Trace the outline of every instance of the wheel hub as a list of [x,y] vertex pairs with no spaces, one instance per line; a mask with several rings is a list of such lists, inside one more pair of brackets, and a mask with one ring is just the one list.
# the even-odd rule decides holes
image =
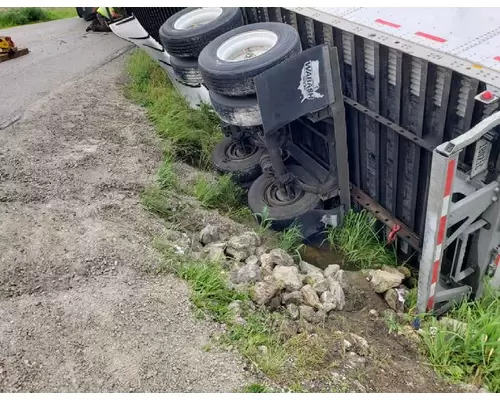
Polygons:
[[261,29],[239,34],[229,39],[219,46],[217,50],[217,57],[225,61],[232,62],[236,62],[255,58],[265,53],[275,46],[278,40],[277,36],[274,32],[267,30]]
[[231,142],[227,148],[225,154],[229,159],[234,160],[239,160],[248,158],[256,153],[258,149],[256,146],[250,144],[246,145],[240,145],[235,142]]
[[292,184],[288,185],[288,190],[286,191],[278,187],[274,182],[270,182],[264,191],[263,196],[263,201],[270,206],[281,206],[294,203],[303,196],[303,191],[299,188]]

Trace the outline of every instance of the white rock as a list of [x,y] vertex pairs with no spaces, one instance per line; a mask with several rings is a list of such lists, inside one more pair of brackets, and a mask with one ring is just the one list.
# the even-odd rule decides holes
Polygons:
[[235,300],[228,305],[228,309],[236,316],[240,316],[241,315],[243,310],[242,311],[243,304],[241,300]]
[[334,275],[341,269],[339,264],[331,264],[331,265],[327,265],[329,266],[324,270],[324,276],[327,278]]
[[337,281],[344,290],[348,288],[347,277],[346,279],[345,271],[343,270],[339,270],[338,272],[334,274],[333,279]]
[[299,268],[300,272],[313,277],[315,276],[324,278],[323,271],[319,268],[311,264],[304,261],[299,262]]
[[265,246],[258,246],[255,251],[255,255],[260,258],[263,254],[265,254],[267,250],[266,250]]
[[332,292],[326,291],[322,293],[320,299],[322,303],[322,307],[325,312],[327,313],[331,311],[336,309],[336,306],[335,299],[331,293]]
[[267,253],[260,255],[260,260],[261,266],[266,267],[268,267],[272,269],[277,264],[273,261],[273,257],[271,254]]
[[365,338],[362,337],[352,333],[350,333],[349,336],[351,340],[355,347],[355,351],[358,355],[363,356],[365,356],[369,354],[369,347],[368,343]]
[[318,295],[320,295],[329,289],[329,283],[326,279],[322,278],[318,278],[313,284],[312,286],[315,291],[316,291]]
[[297,305],[291,303],[287,305],[287,311],[289,315],[293,320],[297,320],[299,317],[299,309]]
[[249,257],[249,252],[247,248],[245,248],[240,250],[227,246],[225,252],[226,254],[231,257],[237,261],[242,261]]
[[225,259],[225,253],[226,243],[218,242],[214,243],[211,243],[207,245],[203,248],[203,252],[207,253],[207,259],[211,260],[212,261],[220,261]]
[[394,310],[398,312],[404,312],[404,304],[406,293],[409,291],[405,288],[396,288],[396,289],[392,288],[388,289],[384,294],[384,298],[389,307]]
[[321,309],[315,312],[314,323],[324,323],[327,317],[327,315],[325,311]]
[[313,307],[317,309],[321,309],[322,305],[316,292],[310,285],[304,285],[306,286],[302,287],[301,292],[304,298],[304,304]]
[[303,303],[303,296],[301,292],[299,291],[294,291],[290,293],[284,293],[282,296],[282,300],[283,304],[292,304],[299,305]]
[[379,314],[377,310],[374,309],[370,309],[368,314],[369,314],[370,319],[375,319],[379,317]]
[[345,305],[345,295],[343,290],[339,282],[330,277],[329,279],[328,277],[329,286],[329,290],[334,300],[333,299],[333,304],[335,304],[335,310],[336,310],[340,311],[344,309]]
[[316,320],[316,314],[314,308],[306,305],[300,305],[299,308],[300,317],[308,322],[314,323]]
[[255,248],[260,245],[260,237],[254,232],[246,232],[241,235],[231,237],[228,242],[228,247],[237,250],[243,250],[251,248]]
[[277,265],[273,271],[273,275],[274,279],[279,283],[277,284],[282,284],[286,291],[291,292],[300,290],[302,286],[302,282],[301,282],[297,267],[293,266],[287,266]]
[[275,265],[290,266],[296,265],[295,264],[292,257],[287,253],[283,250],[278,248],[270,251],[269,255],[270,253],[271,260]]
[[376,293],[383,293],[392,288],[398,287],[402,282],[405,276],[400,272],[396,270],[393,271],[375,270],[369,272],[371,277],[370,284],[371,286]]
[[261,280],[261,274],[259,266],[254,264],[246,265],[232,271],[231,276],[231,281],[236,284],[243,283],[252,283],[257,282]]
[[351,351],[347,353],[347,361],[351,368],[356,368],[360,366],[364,367],[366,363],[366,359],[364,357],[360,357],[359,355],[354,352]]
[[220,239],[220,230],[218,226],[209,224],[202,229],[200,233],[200,237],[199,239],[202,244],[207,245]]
[[278,285],[272,276],[267,276],[260,282],[256,283],[251,293],[252,300],[259,305],[263,305],[273,298],[279,290],[279,286]]
[[259,263],[259,258],[255,255],[250,255],[245,261],[246,264],[253,264],[258,265]]

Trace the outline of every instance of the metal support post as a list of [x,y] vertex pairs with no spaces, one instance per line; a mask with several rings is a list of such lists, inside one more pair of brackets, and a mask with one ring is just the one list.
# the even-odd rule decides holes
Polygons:
[[[339,72],[340,71],[337,48],[329,48],[331,68],[335,102],[329,106],[330,112],[333,118],[333,124],[335,143],[329,143],[330,153],[330,164],[333,169],[336,165],[339,188],[340,202],[346,213],[350,208],[351,203],[350,192],[348,156],[347,133],[344,102],[342,100],[342,89]],[[336,159],[336,163],[332,162],[333,151],[335,151]]]
[[424,239],[419,272],[417,307],[420,313],[434,309],[436,289],[439,281],[444,245],[448,224],[447,220],[451,202],[453,183],[457,166],[458,153],[451,156],[445,156],[434,150],[432,158],[430,183],[425,224]]
[[279,137],[278,132],[272,132],[274,133],[267,134],[265,139],[267,151],[269,155],[271,164],[273,169],[275,178],[277,183],[283,191],[285,185],[289,178],[289,174],[283,161],[282,157],[282,153],[280,149]]

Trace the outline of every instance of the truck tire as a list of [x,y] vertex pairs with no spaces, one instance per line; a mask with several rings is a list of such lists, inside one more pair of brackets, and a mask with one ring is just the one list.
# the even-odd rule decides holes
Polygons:
[[[279,230],[285,228],[295,221],[298,217],[307,212],[317,208],[321,203],[319,196],[313,193],[300,190],[295,199],[284,201],[279,199],[276,186],[273,179],[265,175],[260,175],[253,183],[248,192],[248,204],[253,213],[257,214],[261,214],[266,206],[271,220],[273,228]],[[299,170],[304,168],[300,166],[293,165],[289,167],[290,172],[296,172],[299,177],[301,174]]]
[[262,120],[258,103],[256,96],[240,97],[230,97],[219,94],[213,91],[209,91],[209,96],[214,110],[222,121],[232,125],[245,127],[262,125]]
[[170,56],[170,63],[176,75],[177,80],[183,84],[187,86],[194,87],[198,87],[201,85],[202,81],[200,73],[198,67],[197,58],[181,58]]
[[270,22],[252,24],[239,27],[218,37],[209,43],[200,54],[198,61],[201,74],[204,81],[209,90],[228,96],[246,96],[255,94],[255,88],[253,78],[264,71],[301,52],[301,44],[298,32],[291,26],[286,24]]
[[239,153],[234,141],[229,137],[225,137],[217,144],[212,153],[212,162],[215,169],[220,172],[226,174],[231,174],[234,181],[238,183],[242,183],[252,181],[261,174],[260,158],[264,150],[255,146],[249,154],[243,154]]
[[242,25],[243,23],[243,17],[240,8],[222,7],[191,7],[178,12],[172,16],[160,27],[159,34],[160,40],[167,51],[171,55],[182,58],[187,57],[198,57],[203,48],[211,41],[220,35]]

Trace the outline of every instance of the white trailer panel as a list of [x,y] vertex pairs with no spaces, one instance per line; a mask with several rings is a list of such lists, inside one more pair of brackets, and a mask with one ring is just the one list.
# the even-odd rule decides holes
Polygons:
[[331,8],[312,8],[301,7],[289,9],[301,14],[332,25],[349,32],[375,41],[442,66],[450,68],[467,76],[473,77],[493,86],[488,88],[499,95],[500,81],[500,8]]

